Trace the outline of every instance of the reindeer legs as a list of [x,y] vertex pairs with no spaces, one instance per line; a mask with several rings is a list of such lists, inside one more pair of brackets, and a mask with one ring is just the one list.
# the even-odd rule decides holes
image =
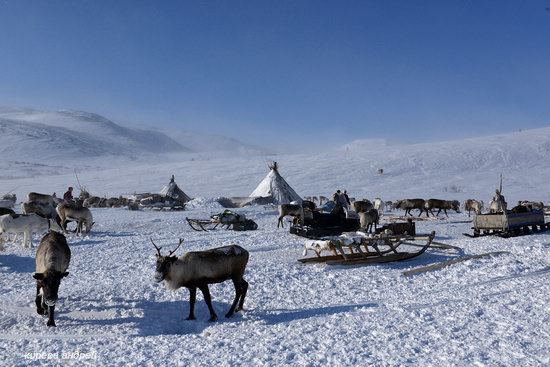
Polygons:
[[41,288],[37,283],[37,288],[35,302],[37,308],[37,312],[39,315],[43,315],[45,314],[45,310],[43,307],[42,295],[40,293],[40,288]]
[[241,278],[241,282],[242,290],[240,301],[237,310],[236,308],[236,312],[243,310],[244,301],[247,293],[248,286],[248,282],[243,279],[245,278]]
[[232,279],[234,286],[236,294],[233,302],[232,305],[229,310],[225,315],[227,318],[233,316],[234,312],[235,314],[235,309],[239,301],[239,300],[242,296],[243,290],[242,277],[238,278],[234,278]]
[[51,326],[55,327],[56,325],[54,321],[54,315],[55,305],[51,305],[53,306],[48,306],[48,317],[47,326]]
[[189,303],[189,316],[185,319],[188,320],[195,320],[194,312],[194,308],[196,299],[196,294],[197,288],[195,287],[189,287],[190,296]]
[[210,317],[209,321],[212,322],[217,320],[217,316],[214,310],[212,305],[210,292],[207,284],[203,284],[205,285],[199,286],[199,288],[203,294],[204,299],[209,309],[211,317]]

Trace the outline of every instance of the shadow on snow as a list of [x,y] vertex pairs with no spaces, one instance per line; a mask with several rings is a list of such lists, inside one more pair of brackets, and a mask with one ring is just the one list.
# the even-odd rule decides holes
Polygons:
[[[189,311],[189,302],[185,301],[161,301],[139,300],[120,300],[125,303],[134,303],[128,306],[123,304],[105,307],[91,307],[86,310],[77,311],[72,313],[68,310],[67,314],[59,313],[58,320],[73,321],[69,324],[73,327],[94,325],[100,327],[105,327],[125,325],[136,331],[135,335],[142,336],[180,335],[201,333],[207,327],[222,323],[239,321],[243,318],[239,312],[231,318],[225,318],[225,314],[231,305],[212,301],[213,306],[218,316],[218,320],[213,323],[209,322],[209,311],[204,301],[197,299],[195,306],[195,314],[196,320],[185,320]],[[97,313],[106,313],[110,310],[118,311],[123,310],[135,310],[143,315],[137,316],[114,316],[114,318],[99,318],[92,316]],[[86,313],[93,315],[87,318]]]
[[7,267],[9,272],[30,273],[35,272],[35,261],[34,257],[26,256],[19,256],[9,254],[11,255],[0,255],[0,267]]
[[267,325],[271,325],[312,318],[322,316],[328,316],[343,313],[355,311],[360,308],[374,308],[380,306],[376,303],[365,303],[367,304],[346,305],[330,306],[310,309],[294,310],[275,310],[251,312],[251,314],[257,316],[265,321]]

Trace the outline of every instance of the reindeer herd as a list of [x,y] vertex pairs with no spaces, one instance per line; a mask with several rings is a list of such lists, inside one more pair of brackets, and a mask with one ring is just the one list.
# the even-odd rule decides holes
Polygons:
[[[36,252],[35,259],[36,267],[32,277],[36,280],[36,313],[48,316],[47,326],[56,327],[54,313],[61,280],[69,275],[67,271],[71,258],[71,251],[66,238],[67,222],[76,221],[76,234],[81,233],[84,227],[86,234],[90,232],[94,223],[91,211],[80,203],[65,203],[50,195],[30,193],[21,207],[23,214],[17,214],[11,209],[0,208],[0,235],[24,233],[23,247],[32,247],[32,233],[44,233]],[[243,278],[249,257],[248,251],[239,246],[233,245],[202,251],[187,252],[181,257],[172,256],[182,243],[182,239],[176,248],[164,257],[161,253],[161,249],[151,240],[156,251],[156,260],[155,281],[165,283],[167,289],[174,290],[183,287],[188,288],[190,293],[188,321],[195,319],[194,311],[197,287],[201,291],[210,313],[210,321],[215,321],[217,317],[212,305],[209,285],[231,280],[235,288],[235,299],[225,316],[230,317],[243,309],[244,303],[248,288],[248,282]]]
[[[30,192],[21,207],[23,214],[16,214],[13,210],[0,208],[0,234],[23,234],[23,247],[32,247],[32,233],[46,233],[41,239],[35,255],[36,268],[33,277],[36,281],[36,313],[48,316],[47,326],[55,326],[54,313],[61,280],[68,276],[67,270],[71,259],[71,251],[66,239],[67,225],[70,221],[76,222],[75,233],[80,234],[90,232],[94,223],[90,209],[80,204],[62,202],[53,196]],[[209,284],[213,284],[231,280],[235,289],[235,297],[225,317],[230,317],[242,309],[248,288],[248,282],[243,278],[249,258],[249,252],[240,246],[232,245],[201,251],[188,252],[179,257],[173,255],[182,244],[182,239],[175,249],[163,256],[160,248],[150,239],[156,251],[155,281],[164,283],[167,289],[174,290],[184,287],[189,290],[189,311],[188,320],[196,319],[194,313],[197,289],[201,291],[210,313],[210,321],[215,321],[217,316],[212,306]],[[345,210],[336,206],[333,210],[345,215],[357,215],[361,226],[369,232],[379,224],[380,217],[387,211],[399,209],[404,210],[406,215],[412,215],[411,210],[418,210],[419,214],[438,216],[442,211],[448,216],[447,210],[460,211],[460,204],[457,200],[421,199],[406,199],[389,202],[377,198],[372,201],[365,199],[352,201],[352,207]],[[316,209],[316,202],[327,204],[328,199],[322,196],[315,200],[312,196],[300,203],[283,204],[279,206],[279,214],[277,227],[283,226],[283,217],[292,216],[295,222],[303,223]],[[469,199],[464,202],[464,211],[480,214],[484,208],[484,201]],[[490,211],[505,210],[507,204],[498,190],[490,205]],[[540,208],[542,203],[524,201],[517,204],[527,209]],[[318,252],[320,243],[311,243],[311,249]],[[87,204],[92,205],[94,200],[90,200]]]
[[[425,199],[417,198],[392,201],[382,201],[379,197],[371,201],[367,199],[357,200],[351,198],[352,204],[348,211],[345,212],[346,216],[358,216],[361,228],[369,232],[376,228],[385,211],[403,210],[405,216],[413,216],[413,210],[418,211],[418,217],[425,213],[427,217],[437,217],[443,212],[448,218],[448,209],[460,214],[461,204],[458,200]],[[311,217],[312,211],[317,210],[316,202],[322,203],[326,203],[330,202],[323,196],[319,196],[318,200],[316,196],[306,196],[302,204],[294,203],[279,205],[278,209],[279,213],[277,227],[283,227],[283,221],[284,217],[289,216],[293,217],[293,223],[304,223],[304,218]],[[507,203],[501,194],[498,189],[496,194],[490,202],[488,209],[488,213],[501,213],[507,210]],[[476,214],[482,214],[485,208],[483,200],[467,199],[462,206],[470,218],[473,211]],[[516,207],[511,210],[514,212],[520,212],[546,208],[542,202],[524,201],[519,201]]]

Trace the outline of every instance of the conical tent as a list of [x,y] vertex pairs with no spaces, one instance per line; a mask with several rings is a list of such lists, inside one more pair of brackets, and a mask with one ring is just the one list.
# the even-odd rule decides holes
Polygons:
[[268,174],[250,195],[250,197],[264,197],[262,198],[270,197],[272,203],[279,205],[289,203],[293,201],[302,202],[301,198],[284,179],[279,173],[277,162],[275,162],[268,167],[271,169]]
[[164,187],[160,192],[160,195],[171,198],[175,200],[180,201],[184,203],[190,201],[191,199],[186,193],[181,190],[175,182],[174,177],[174,175],[172,175],[169,184]]

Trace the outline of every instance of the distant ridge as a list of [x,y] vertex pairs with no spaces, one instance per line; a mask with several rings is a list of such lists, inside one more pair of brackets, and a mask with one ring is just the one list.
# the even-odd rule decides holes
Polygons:
[[234,139],[221,136],[183,132],[166,134],[152,129],[140,129],[123,126],[95,113],[74,110],[42,111],[26,108],[0,108],[0,151],[5,159],[38,162],[53,159],[73,159],[108,156],[130,157],[153,153],[212,152],[221,151],[242,154],[260,154],[264,151],[259,147],[246,144]]

